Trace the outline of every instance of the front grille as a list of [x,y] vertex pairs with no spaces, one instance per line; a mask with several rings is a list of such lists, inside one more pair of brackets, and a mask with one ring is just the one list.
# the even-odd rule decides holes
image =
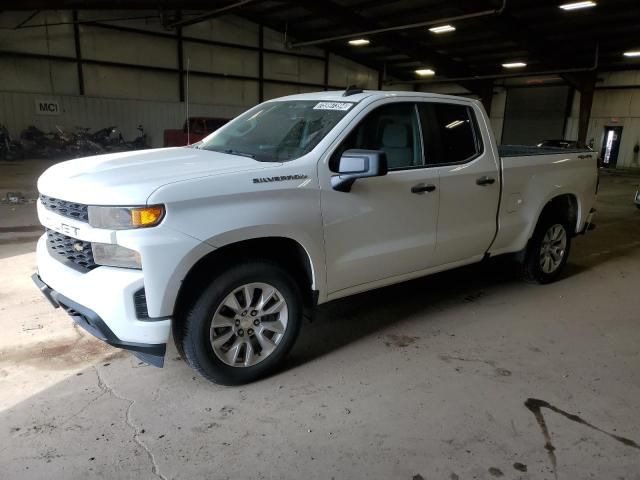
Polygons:
[[100,266],[95,263],[90,242],[87,242],[70,237],[49,229],[47,229],[47,246],[50,253],[56,258],[62,262],[79,271],[86,272]]
[[49,210],[57,213],[61,215],[87,223],[88,223],[88,206],[83,204],[76,203],[63,200],[43,195],[40,195],[40,199],[44,207]]

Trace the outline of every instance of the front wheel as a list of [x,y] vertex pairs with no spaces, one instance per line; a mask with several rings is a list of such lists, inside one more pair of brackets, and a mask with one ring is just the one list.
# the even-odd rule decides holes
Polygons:
[[212,382],[225,385],[232,385],[248,383],[266,375],[279,365],[293,345],[298,334],[302,321],[303,307],[299,288],[291,275],[277,264],[265,260],[248,262],[228,269],[216,277],[196,302],[185,321],[182,343],[186,359],[190,366]]
[[570,251],[571,239],[569,224],[564,220],[551,217],[541,218],[528,245],[523,266],[523,276],[525,280],[536,283],[544,284],[553,282],[557,279],[566,263]]

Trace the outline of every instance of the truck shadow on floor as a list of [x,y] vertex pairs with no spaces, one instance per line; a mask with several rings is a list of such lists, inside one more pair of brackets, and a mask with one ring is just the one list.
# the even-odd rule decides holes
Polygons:
[[473,303],[490,294],[499,287],[518,282],[517,267],[509,258],[496,258],[477,264],[468,266],[337,300],[317,307],[311,320],[303,324],[297,343],[283,369],[291,369],[322,356],[374,333],[418,315],[424,316],[428,322],[428,315],[458,306],[462,303]]
[[[500,289],[520,284],[517,265],[509,255],[487,260],[478,264],[471,265],[334,301],[317,307],[311,322],[304,323],[297,343],[283,369],[287,370],[303,364],[416,315],[424,316],[428,322],[428,315],[458,306],[462,302],[473,303],[483,297],[505,295]],[[583,274],[604,263],[627,256],[640,247],[640,241],[633,240],[619,245],[598,249],[598,242],[585,244],[578,243],[558,282]],[[544,286],[531,285],[521,282],[522,287],[545,288]]]

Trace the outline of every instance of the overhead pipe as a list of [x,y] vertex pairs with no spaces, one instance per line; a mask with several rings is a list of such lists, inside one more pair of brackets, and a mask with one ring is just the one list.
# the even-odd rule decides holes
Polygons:
[[596,44],[594,63],[592,66],[550,70],[535,72],[523,72],[508,74],[498,74],[480,75],[460,77],[432,79],[412,80],[405,81],[403,80],[390,80],[385,82],[385,85],[404,84],[416,85],[417,84],[428,84],[455,83],[463,81],[485,80],[494,79],[503,79],[523,77],[532,77],[548,75],[558,75],[570,73],[577,73],[592,72],[597,70],[599,66],[599,43]]
[[426,21],[381,28],[363,31],[347,34],[328,37],[308,41],[288,43],[288,47],[292,48],[305,47],[329,42],[337,40],[357,38],[363,36],[368,36],[395,31],[399,31],[435,25],[444,24],[481,17],[498,15],[502,14],[506,7],[507,0],[502,0],[502,6],[497,9],[486,10],[478,12],[450,17]]

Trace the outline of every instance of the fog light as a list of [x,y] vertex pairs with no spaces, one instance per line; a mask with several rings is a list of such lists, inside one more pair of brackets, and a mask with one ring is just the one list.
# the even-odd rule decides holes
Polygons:
[[137,251],[113,244],[92,243],[92,250],[95,263],[100,265],[109,266],[129,268],[141,269],[141,260],[140,255]]

